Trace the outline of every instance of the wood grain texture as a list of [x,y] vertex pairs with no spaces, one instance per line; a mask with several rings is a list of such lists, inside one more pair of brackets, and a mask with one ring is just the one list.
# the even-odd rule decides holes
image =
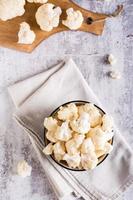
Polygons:
[[[85,0],[75,0],[79,5],[95,12],[102,13],[112,13],[118,4],[123,3],[125,8],[124,14],[119,17],[107,20],[102,36],[97,36],[83,32],[73,32],[69,31],[56,34],[41,43],[31,54],[15,51],[0,47],[0,200],[56,200],[55,195],[51,188],[44,172],[36,156],[28,137],[12,118],[12,114],[14,111],[14,107],[8,94],[7,87],[16,82],[24,79],[49,68],[68,57],[72,57],[88,83],[94,91],[103,105],[113,117],[122,134],[133,149],[133,116],[133,45],[133,0],[115,0],[107,1]],[[33,170],[31,176],[25,179],[20,178],[16,174],[16,164],[22,159],[26,159],[32,166]],[[105,62],[105,56],[111,52],[118,59],[116,64],[113,68]],[[111,69],[120,71],[122,78],[119,80],[113,80],[108,77],[107,74]],[[122,196],[119,200],[133,200],[133,188],[129,188]]]
[[[12,48],[18,50],[27,52],[31,52],[36,46],[40,44],[40,42],[46,39],[50,36],[56,33],[69,30],[68,29],[67,27],[66,27],[61,23],[62,19],[66,19],[66,9],[72,7],[76,10],[78,9],[82,12],[84,19],[84,21],[82,25],[79,29],[81,31],[89,32],[98,35],[102,34],[102,33],[104,26],[105,19],[107,18],[107,15],[95,13],[82,8],[69,0],[50,0],[49,2],[53,3],[54,5],[59,6],[61,7],[63,12],[62,13],[59,26],[53,29],[52,31],[48,32],[40,30],[40,29],[36,22],[35,18],[35,14],[37,9],[40,5],[32,3],[27,3],[25,7],[26,11],[24,15],[7,21],[0,21],[0,45],[5,47]],[[36,38],[33,44],[27,45],[18,44],[17,41],[18,41],[18,37],[17,35],[19,30],[20,24],[20,23],[24,21],[25,21],[30,24],[31,28],[35,33],[36,34]],[[88,25],[86,21],[88,17],[91,17],[94,21],[97,20],[104,19],[101,21],[99,21]]]

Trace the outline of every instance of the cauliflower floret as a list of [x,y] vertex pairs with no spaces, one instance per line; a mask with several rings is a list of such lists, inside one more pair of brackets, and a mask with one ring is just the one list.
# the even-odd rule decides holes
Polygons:
[[60,141],[56,142],[53,146],[54,155],[55,154],[64,155],[65,153],[65,147],[64,142],[61,142]]
[[46,137],[49,141],[54,143],[58,141],[55,137],[55,132],[51,131],[47,131],[46,133]]
[[20,29],[18,33],[18,43],[23,44],[32,44],[34,41],[36,36],[34,32],[35,31],[30,30],[30,27],[28,23],[24,22],[23,21],[20,25]]
[[105,143],[111,139],[112,139],[112,138],[114,134],[113,132],[104,132],[101,128],[97,127],[93,129],[92,129],[90,133],[90,137],[91,137],[93,142],[95,146],[95,149],[98,150],[104,150],[105,144]]
[[95,107],[92,103],[88,103],[82,106],[79,106],[79,112],[80,114],[84,112],[87,112],[89,114],[90,118],[90,125],[91,127],[95,127],[100,124],[101,124],[101,120],[102,118],[100,113],[97,107]]
[[17,167],[17,171],[18,175],[24,178],[31,175],[32,168],[25,160],[21,160],[23,161],[18,162]]
[[71,121],[70,124],[73,131],[83,134],[87,133],[90,129],[90,118],[88,113],[82,112],[84,113],[81,113],[80,117],[76,120]]
[[113,54],[109,54],[108,57],[108,62],[110,65],[114,65],[117,61],[117,60]]
[[70,139],[72,140],[67,141],[65,145],[66,147],[67,152],[69,155],[73,155],[79,152],[79,151],[77,147],[76,143],[74,139]]
[[63,160],[64,155],[60,154],[54,154],[55,161],[56,159],[58,162],[62,160]]
[[53,145],[54,144],[50,143],[43,149],[43,153],[46,155],[51,155],[53,151]]
[[45,118],[44,123],[44,127],[49,131],[54,131],[52,132],[56,131],[57,127],[58,127],[57,122],[57,120],[52,118],[53,117],[47,117],[49,118]]
[[66,10],[67,15],[67,19],[66,20],[62,20],[62,24],[63,24],[69,28],[69,29],[74,30],[75,30],[81,27],[82,24],[84,19],[82,14],[79,10],[75,11],[74,12],[73,8],[70,8]]
[[59,19],[62,12],[60,7],[58,7],[54,8],[54,4],[48,3],[46,4],[44,4],[38,8],[38,9],[35,16],[36,18],[36,20],[41,29],[45,31],[49,31],[48,32],[52,30],[53,28],[58,26],[59,24]]
[[106,154],[109,154],[113,149],[113,147],[108,141],[105,145],[104,149]]
[[74,135],[73,133],[73,138],[75,142],[77,148],[79,148],[81,144],[82,144],[85,137],[85,135],[83,134],[75,133]]
[[90,152],[94,152],[95,151],[95,147],[91,139],[92,138],[88,138],[84,140],[81,146],[81,153],[85,154]]
[[27,2],[32,3],[43,3],[41,4],[46,3],[47,3],[48,0],[27,0]]
[[113,146],[109,143],[107,142],[105,145],[103,150],[96,150],[96,152],[95,152],[97,156],[97,158],[98,158],[104,155],[104,154],[108,154],[113,150]]
[[78,116],[78,110],[77,106],[73,103],[72,103],[68,104],[68,105],[64,107],[60,107],[60,110],[58,112],[58,117],[59,119],[64,121],[67,120],[72,120],[77,118]]
[[106,114],[104,116],[103,114],[102,121],[102,130],[105,131],[111,131],[113,127],[113,118],[110,116]]
[[103,150],[105,145],[106,140],[105,137],[105,133],[100,129],[102,128],[97,127],[93,129],[92,129],[90,133],[91,138],[95,146],[95,149],[98,150]]
[[5,20],[11,19],[15,17],[23,15],[25,11],[24,6],[25,4],[25,0],[0,0],[0,19],[4,21],[7,21]]
[[121,77],[121,76],[120,72],[116,70],[113,70],[109,72],[109,76],[113,79],[120,79]]
[[82,167],[87,170],[88,169],[93,169],[97,166],[98,162],[98,159],[95,152],[91,152],[86,154],[81,154],[81,159]]
[[57,139],[63,141],[68,141],[72,136],[72,132],[68,125],[68,122],[64,122],[63,124],[62,122],[62,125],[57,127],[57,129],[55,133],[56,140]]
[[80,155],[78,153],[73,155],[66,154],[64,155],[63,160],[65,160],[67,163],[69,167],[74,168],[79,167],[81,159]]

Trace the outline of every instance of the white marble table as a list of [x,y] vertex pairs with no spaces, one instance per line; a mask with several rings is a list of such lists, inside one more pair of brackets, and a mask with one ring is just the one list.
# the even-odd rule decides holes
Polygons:
[[[12,115],[14,108],[7,91],[7,87],[15,82],[23,79],[46,69],[57,63],[67,57],[72,57],[88,82],[94,90],[99,98],[114,118],[123,135],[133,148],[133,139],[132,134],[133,122],[132,118],[133,112],[133,43],[133,0],[111,0],[102,1],[88,0],[78,0],[79,4],[89,9],[99,12],[109,12],[113,11],[117,4],[121,2],[125,5],[125,10],[122,16],[114,19],[109,19],[106,23],[105,29],[102,36],[95,36],[91,34],[80,32],[66,32],[57,34],[44,41],[33,53],[29,54],[14,51],[8,49],[0,48],[0,200],[54,200],[56,198],[48,182],[39,162],[28,138],[13,120]],[[118,69],[122,73],[122,78],[119,80],[110,79],[107,74],[111,67],[104,62],[106,55],[111,52],[116,56],[118,61],[114,69]],[[15,174],[17,162],[22,159],[25,159],[33,166],[32,176],[25,179],[20,178]],[[133,188],[131,188],[119,199],[126,200],[133,200]]]

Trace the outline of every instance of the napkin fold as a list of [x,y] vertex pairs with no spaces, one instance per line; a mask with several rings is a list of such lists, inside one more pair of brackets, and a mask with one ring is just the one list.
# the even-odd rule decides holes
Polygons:
[[54,109],[66,102],[74,100],[86,100],[95,104],[103,108],[103,107],[83,77],[81,73],[71,58],[65,62],[62,62],[54,67],[44,72],[27,79],[19,82],[9,87],[9,92],[16,107],[16,111],[13,115],[15,119],[28,135],[33,145],[47,177],[58,199],[63,200],[75,200],[81,197],[86,200],[114,200],[126,190],[133,182],[133,154],[132,150],[118,130],[115,127],[114,149],[104,162],[93,170],[80,172],[72,171],[63,168],[55,163],[50,157],[46,157],[42,152],[45,145],[44,142],[44,131],[43,122],[45,117],[49,116]]

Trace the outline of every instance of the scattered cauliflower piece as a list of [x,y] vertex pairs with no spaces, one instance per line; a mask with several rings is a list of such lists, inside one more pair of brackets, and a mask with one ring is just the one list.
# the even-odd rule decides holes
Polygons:
[[29,165],[28,164],[25,160],[21,160],[23,161],[18,162],[17,167],[17,171],[18,175],[24,178],[31,175],[32,167]]
[[104,116],[103,114],[102,121],[102,130],[105,131],[111,131],[113,127],[113,118],[110,116],[106,114]]
[[52,30],[53,28],[58,26],[59,24],[59,19],[62,12],[60,7],[58,7],[54,8],[54,4],[48,3],[46,4],[44,4],[38,8],[38,9],[35,16],[36,18],[36,20],[41,29],[45,31],[49,31],[48,32]]
[[90,152],[92,153],[82,154],[81,155],[81,159],[82,167],[87,170],[89,169],[93,169],[97,166],[98,162],[98,159],[95,153],[96,152]]
[[45,118],[44,123],[44,127],[49,131],[55,131],[57,129],[58,125],[57,124],[57,120],[51,117],[47,117],[49,118]]
[[62,24],[63,24],[69,28],[69,29],[74,30],[75,30],[81,27],[82,24],[84,19],[82,14],[79,10],[75,11],[74,12],[73,8],[70,8],[66,10],[67,15],[67,19],[66,20],[62,20]]
[[62,122],[62,125],[57,127],[57,129],[55,133],[55,138],[62,141],[68,141],[72,136],[72,131],[69,127],[68,122],[64,122],[63,124]]
[[66,154],[64,155],[63,160],[65,160],[67,163],[69,167],[74,168],[79,167],[81,159],[80,155],[78,153],[73,155]]
[[111,71],[110,70],[109,75],[112,79],[120,79],[121,77],[121,76],[120,72],[116,71]]
[[59,119],[64,121],[67,120],[72,120],[77,118],[78,116],[78,110],[77,106],[73,103],[72,103],[68,104],[68,105],[64,107],[60,107],[60,110],[58,112],[58,117]]
[[78,133],[84,134],[88,132],[90,129],[90,118],[88,113],[85,112],[81,113],[81,114],[77,120],[72,120],[70,123],[72,130]]
[[43,3],[41,4],[47,3],[48,0],[27,0],[27,2],[32,3]]
[[20,25],[20,29],[18,33],[18,43],[23,44],[32,44],[34,41],[36,36],[34,32],[34,31],[31,30],[29,24],[25,22],[22,22]]
[[53,151],[53,145],[54,144],[50,143],[43,149],[43,153],[46,155],[51,155]]
[[74,155],[80,151],[78,149],[76,143],[74,139],[70,139],[72,140],[67,141],[65,145],[66,147],[67,153],[70,155]]
[[108,57],[108,62],[110,65],[114,65],[117,61],[113,54],[109,54]]
[[90,152],[94,152],[95,151],[95,147],[91,139],[92,138],[88,138],[84,140],[81,146],[81,153],[85,154]]
[[25,4],[25,0],[0,0],[0,19],[4,21],[7,21],[5,20],[11,19],[15,17],[23,15],[25,11],[24,6]]

